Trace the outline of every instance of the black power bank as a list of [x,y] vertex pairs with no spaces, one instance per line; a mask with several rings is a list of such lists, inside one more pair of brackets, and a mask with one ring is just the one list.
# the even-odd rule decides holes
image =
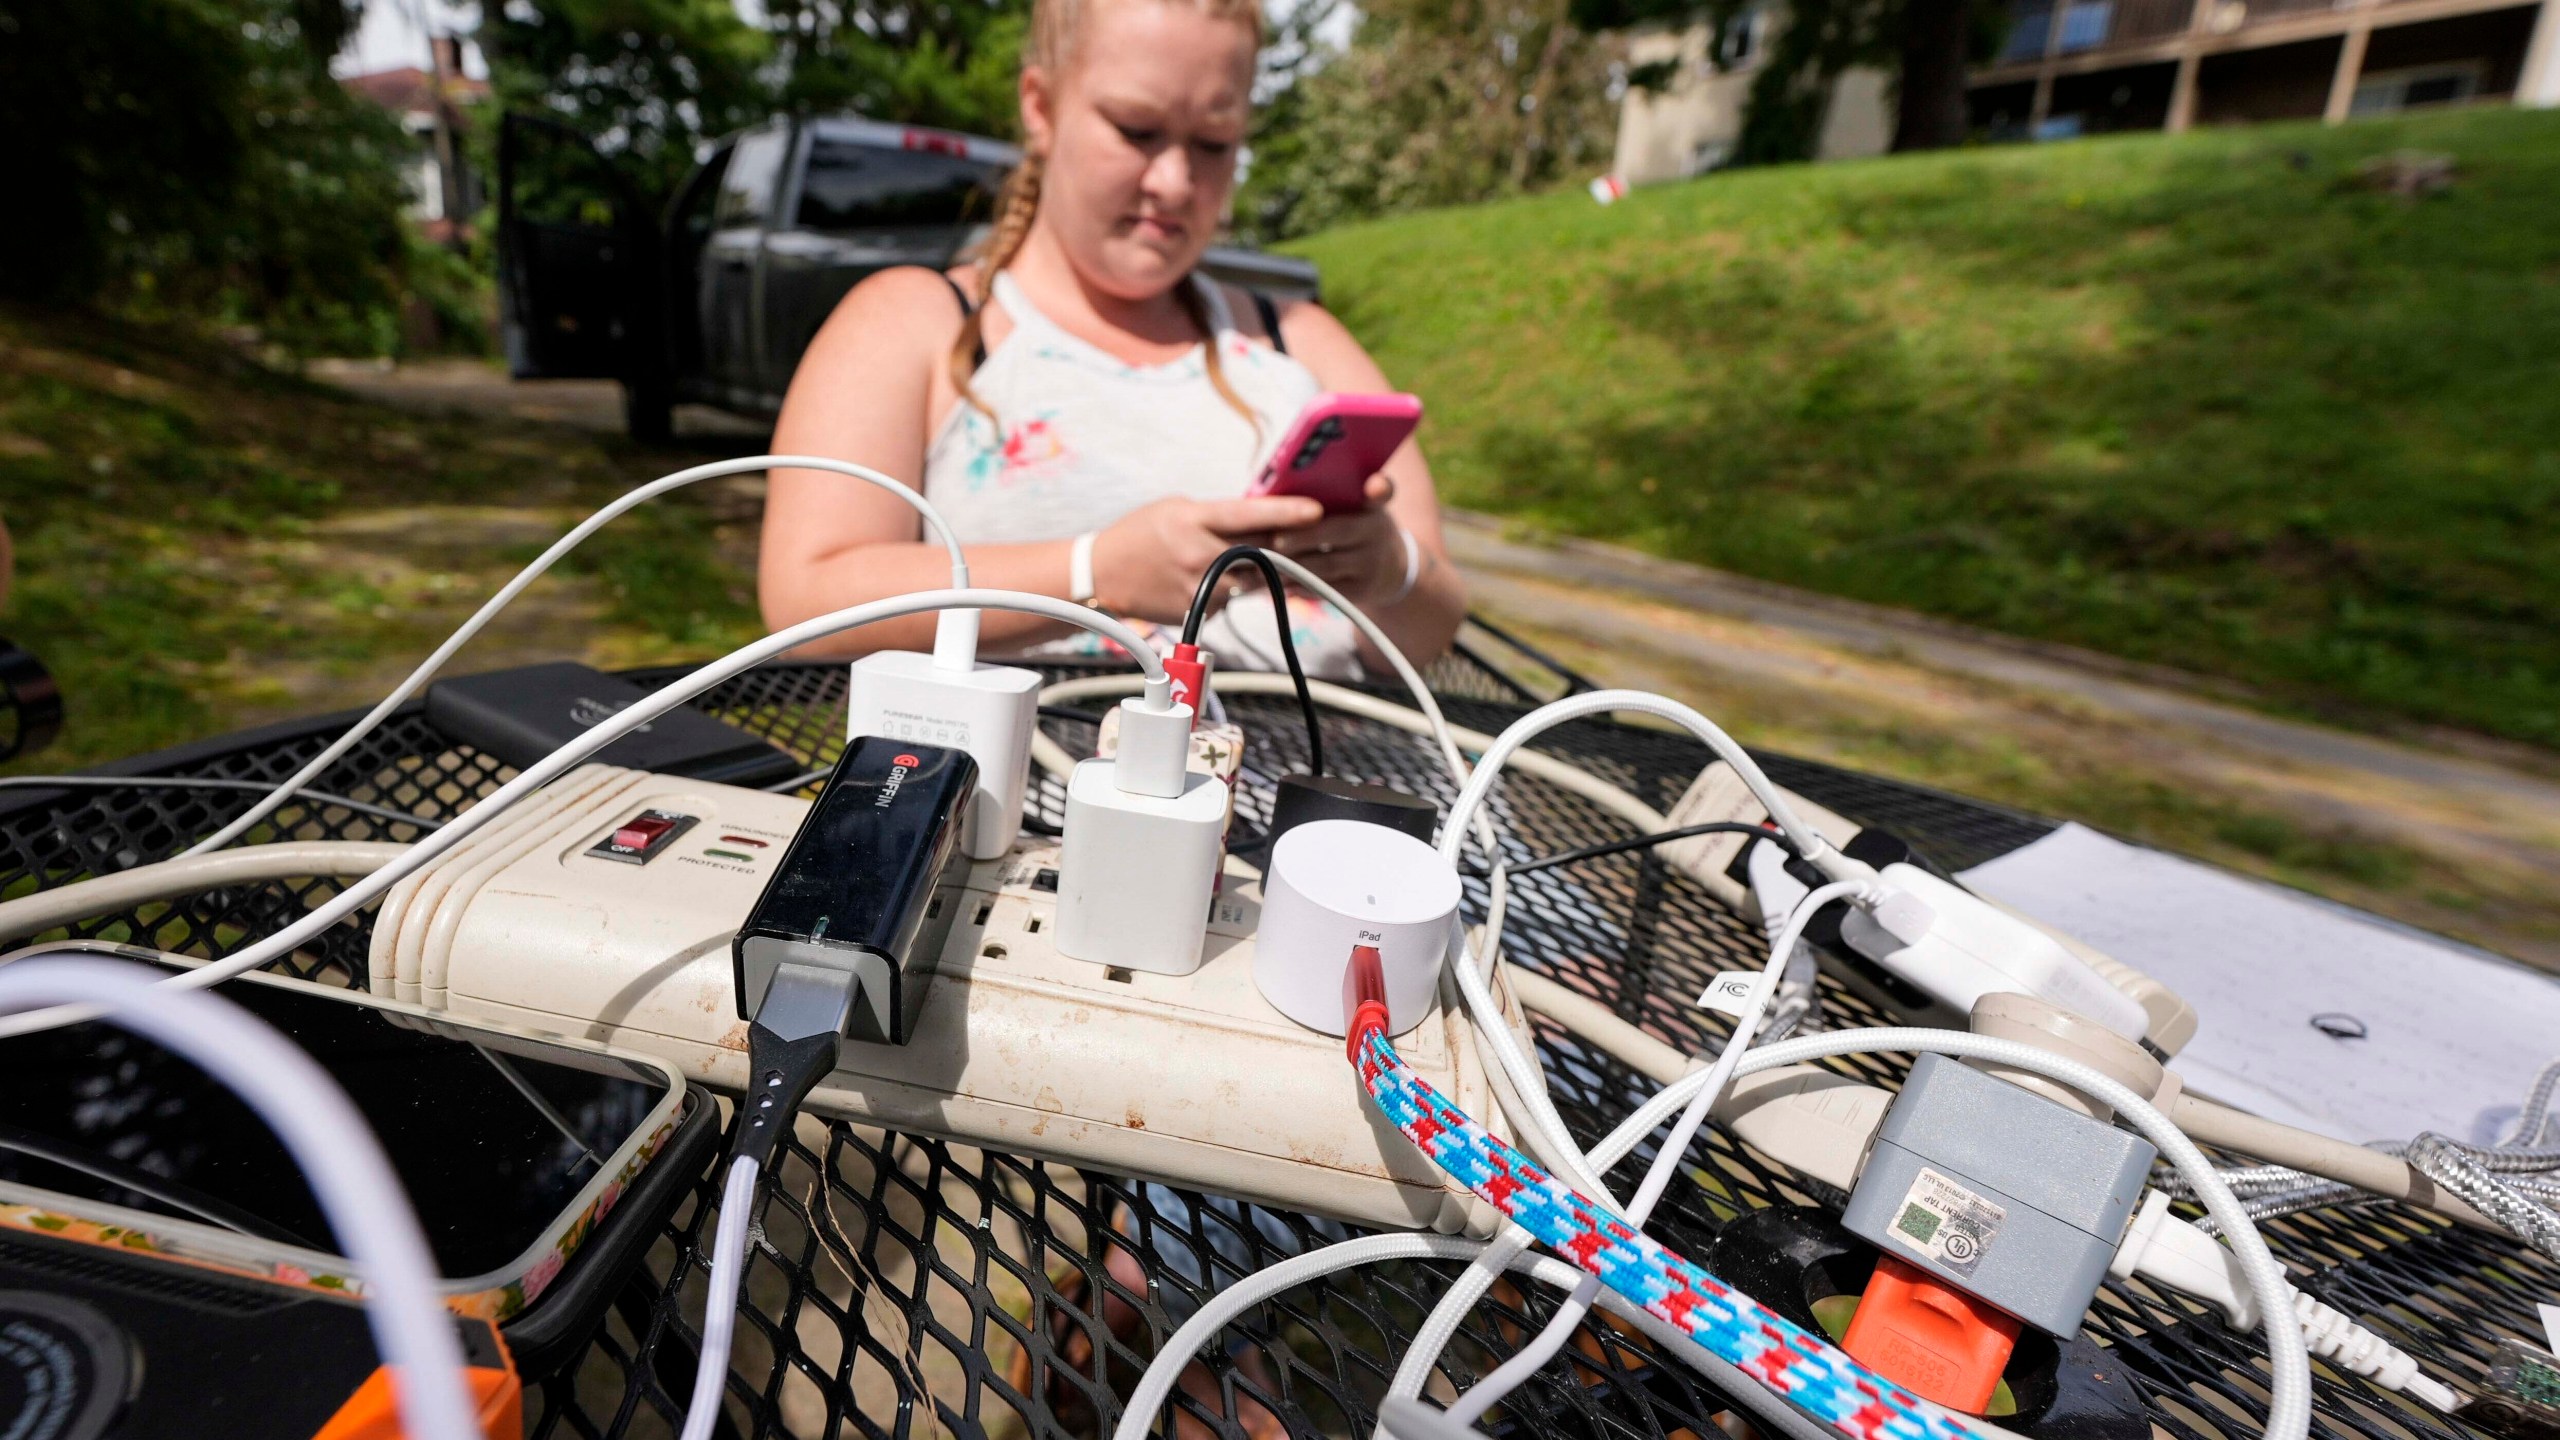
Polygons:
[[[522,770],[650,693],[629,682],[574,662],[555,662],[442,680],[428,688],[425,705],[427,718],[439,731]],[[605,747],[592,760],[633,769],[753,788],[777,784],[805,772],[806,766],[773,744],[701,711],[681,706]]]
[[848,1038],[881,1043],[905,1044],[955,916],[970,864],[961,844],[962,823],[977,786],[977,765],[965,751],[865,735],[851,742],[733,942],[733,970],[741,1018],[756,1019],[778,969],[787,963],[853,973],[860,983]]

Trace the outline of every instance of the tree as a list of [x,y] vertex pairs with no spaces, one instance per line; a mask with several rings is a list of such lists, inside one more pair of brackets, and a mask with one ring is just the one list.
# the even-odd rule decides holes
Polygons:
[[[1571,23],[1567,0],[1376,0],[1364,7],[1350,42],[1338,55],[1301,45],[1292,72],[1266,84],[1275,94],[1253,141],[1251,168],[1238,206],[1239,228],[1254,239],[1282,239],[1358,218],[1422,207],[1472,202],[1538,188],[1605,164],[1614,122],[1608,50]],[[1279,53],[1293,53],[1284,27]]]
[[494,93],[503,106],[545,114],[584,133],[646,197],[663,201],[690,171],[704,143],[782,112],[810,114],[850,111],[889,120],[1009,136],[1016,122],[1015,85],[1029,0],[766,0],[761,28],[742,18],[733,0],[512,0],[489,7],[478,37],[490,61]]
[[302,348],[379,351],[394,339],[394,309],[406,261],[396,161],[407,145],[392,119],[348,95],[326,71],[353,24],[346,0],[0,0],[0,134],[7,134],[33,221],[0,229],[0,290],[29,299],[180,311],[259,327],[269,338]]
[[854,5],[835,0],[768,0],[765,10],[782,75],[779,103],[802,114],[849,110],[880,119],[1002,137],[1013,137],[1018,124],[1017,77],[1028,21],[1028,0],[910,0]]
[[609,155],[631,183],[656,200],[670,195],[692,168],[701,142],[767,117],[775,100],[763,68],[773,52],[770,37],[741,19],[732,0],[512,0],[486,6],[478,39],[490,65],[493,95],[502,106],[538,112],[574,127]]

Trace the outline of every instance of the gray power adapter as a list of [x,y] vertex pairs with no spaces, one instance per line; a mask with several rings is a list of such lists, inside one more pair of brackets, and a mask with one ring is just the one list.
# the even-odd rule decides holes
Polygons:
[[2050,1334],[2075,1335],[2133,1215],[2157,1150],[2147,1141],[1943,1056],[1922,1055],[1885,1118],[1843,1218],[1846,1227],[1891,1255]]

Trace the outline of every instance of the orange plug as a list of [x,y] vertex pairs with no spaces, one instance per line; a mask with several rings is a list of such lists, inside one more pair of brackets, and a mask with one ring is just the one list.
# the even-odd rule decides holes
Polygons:
[[[455,1323],[462,1339],[466,1365],[464,1379],[482,1435],[488,1440],[523,1440],[523,1386],[498,1328],[485,1320],[457,1318]],[[318,1432],[314,1440],[408,1440],[398,1409],[393,1369],[387,1366],[375,1370]]]
[[1843,1339],[1843,1349],[1871,1370],[1922,1397],[1961,1412],[1980,1415],[1989,1405],[2019,1333],[2022,1322],[1890,1255],[1882,1256]]

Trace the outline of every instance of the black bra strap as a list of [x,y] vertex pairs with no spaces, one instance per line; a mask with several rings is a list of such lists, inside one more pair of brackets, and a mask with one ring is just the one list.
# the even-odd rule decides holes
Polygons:
[[[959,305],[964,319],[973,314],[975,309],[966,290],[946,272],[937,269],[934,273],[948,286]],[[987,360],[987,352],[982,328],[975,342],[972,369],[982,368]]]
[[1288,353],[1288,347],[1282,333],[1276,304],[1269,295],[1258,290],[1249,290],[1248,293],[1268,339],[1274,350],[1284,355]]

